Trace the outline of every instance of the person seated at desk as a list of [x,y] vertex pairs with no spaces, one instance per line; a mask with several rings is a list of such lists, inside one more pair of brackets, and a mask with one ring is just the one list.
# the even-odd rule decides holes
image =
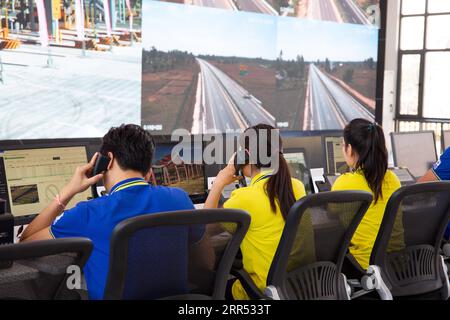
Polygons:
[[[147,182],[149,178],[154,148],[154,144],[152,136],[140,127],[135,125],[123,125],[119,127],[112,127],[104,137],[100,153],[108,156],[111,160],[105,173],[90,177],[93,168],[98,154],[94,156],[88,164],[77,168],[71,181],[62,189],[60,194],[34,219],[21,236],[21,242],[70,237],[85,237],[93,240],[94,248],[84,270],[90,299],[102,299],[106,283],[109,264],[110,240],[114,227],[123,220],[140,215],[160,212],[186,210],[195,209],[187,193],[181,189],[149,185]],[[84,191],[102,179],[109,195],[88,201],[78,203],[74,208],[63,212],[65,206],[76,194]],[[180,266],[180,272],[182,272],[182,262],[177,260],[176,256],[165,256],[157,263],[168,263]],[[154,246],[166,246],[167,251],[183,250],[183,248],[172,248],[170,243],[160,243],[156,241]],[[164,274],[150,274],[149,277],[164,278]]]
[[[232,192],[230,197],[222,206],[229,209],[239,209],[247,211],[251,216],[251,224],[241,245],[244,269],[250,276],[258,288],[262,291],[266,286],[267,275],[282,234],[286,218],[291,207],[295,202],[306,195],[304,184],[296,179],[291,178],[288,166],[282,152],[282,141],[279,137],[279,150],[274,150],[275,146],[271,145],[271,136],[276,129],[268,125],[257,125],[245,131],[254,130],[257,140],[256,145],[258,154],[256,163],[249,163],[243,166],[242,170],[243,176],[252,178],[250,186],[237,189]],[[227,167],[220,171],[213,184],[204,206],[205,209],[217,208],[223,190],[226,186],[243,177],[237,177],[234,162],[234,154]],[[227,289],[227,299],[244,300],[249,298],[241,283],[237,280],[232,280]],[[278,157],[279,165],[276,173],[270,168],[272,163],[260,163],[261,156],[274,156]],[[264,134],[267,142],[267,154],[262,155],[260,139]],[[246,151],[250,150],[248,139],[243,147]]]
[[343,153],[347,164],[353,172],[344,174],[337,179],[332,188],[332,191],[345,190],[357,190],[366,191],[372,193],[374,199],[354,234],[350,244],[350,252],[363,269],[367,269],[369,265],[369,260],[384,214],[387,203],[393,193],[402,186],[398,178],[393,172],[388,170],[388,152],[386,147],[383,129],[377,124],[364,119],[355,119],[346,126],[343,134],[344,138],[343,149]]
[[[446,181],[446,180],[450,181],[450,148],[447,148],[441,156],[438,162],[422,177],[418,181],[419,183],[439,181]],[[450,240],[450,222],[446,230],[445,237],[448,240]]]

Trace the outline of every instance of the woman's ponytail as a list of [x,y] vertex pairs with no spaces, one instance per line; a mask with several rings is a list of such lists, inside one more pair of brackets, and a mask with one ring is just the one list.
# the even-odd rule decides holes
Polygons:
[[[266,148],[267,156],[271,158],[278,157],[278,167],[275,173],[271,174],[266,185],[266,192],[270,201],[271,208],[273,212],[277,212],[277,202],[283,217],[286,220],[290,209],[295,202],[296,201],[293,189],[290,171],[287,163],[282,153],[282,141],[278,131],[273,126],[262,124],[260,124],[249,128],[245,131],[254,130],[257,142],[257,154],[255,166],[260,169],[263,168],[269,168],[273,169],[273,162],[263,164],[261,160],[262,156],[260,148],[262,143],[261,138],[266,141]],[[244,143],[245,149],[250,150],[250,144],[248,138]],[[272,139],[277,139],[278,146],[272,145]],[[271,135],[276,134],[276,137]]]
[[354,168],[362,170],[368,184],[374,195],[374,200],[376,204],[379,199],[383,197],[382,188],[383,181],[388,168],[388,156],[383,129],[377,124],[364,119],[355,119],[348,124],[344,130],[344,138],[346,146],[350,144],[352,148],[358,155],[358,161]]
[[292,185],[291,175],[289,169],[288,165],[284,157],[280,151],[279,156],[279,165],[278,170],[275,174],[270,177],[267,186],[267,193],[270,200],[271,207],[273,211],[276,211],[276,201],[278,201],[279,207],[284,219],[286,220],[290,209],[296,201]]

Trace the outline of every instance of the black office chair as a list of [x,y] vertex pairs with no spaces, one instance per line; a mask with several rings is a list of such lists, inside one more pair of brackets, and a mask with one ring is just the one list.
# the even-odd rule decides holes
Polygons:
[[387,205],[383,220],[371,256],[367,274],[362,280],[361,284],[366,291],[376,290],[382,299],[390,299],[403,297],[414,298],[420,298],[427,294],[435,292],[440,293],[441,299],[448,299],[450,290],[449,280],[446,266],[441,255],[441,246],[444,233],[450,217],[450,182],[433,182],[406,186],[396,191],[391,197]]
[[316,194],[305,197],[293,205],[290,211],[276,252],[267,277],[267,287],[263,295],[243,270],[233,270],[233,274],[238,278],[251,298],[263,298],[297,300],[345,300],[350,299],[350,288],[347,284],[347,279],[341,272],[343,262],[351,239],[361,220],[372,202],[372,195],[366,192],[358,191],[340,191]]
[[[235,256],[250,224],[250,215],[240,210],[216,209],[214,210],[192,210],[144,215],[125,220],[115,227],[111,241],[110,266],[104,295],[105,299],[224,299],[227,280]],[[232,233],[224,232],[223,225],[224,223]],[[154,242],[161,245],[154,247]]]
[[78,275],[81,276],[81,271],[89,257],[93,247],[92,243],[89,239],[83,238],[65,238],[63,239],[57,239],[4,245],[0,246],[0,264],[5,265],[9,262],[12,262],[12,266],[8,268],[0,269],[0,299],[43,299],[47,300],[52,299],[79,299],[84,296],[76,285],[81,283],[81,279],[73,279],[70,283],[75,285],[75,288],[68,288],[67,284],[70,276],[73,275],[77,276],[75,272],[80,271]]

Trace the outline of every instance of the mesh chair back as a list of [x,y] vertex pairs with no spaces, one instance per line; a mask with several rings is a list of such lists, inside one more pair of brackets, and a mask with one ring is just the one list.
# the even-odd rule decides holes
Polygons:
[[434,182],[413,185],[404,187],[395,192],[389,200],[376,242],[371,256],[370,263],[381,267],[383,277],[391,289],[393,296],[411,296],[431,292],[442,288],[443,282],[443,271],[442,264],[439,254],[440,245],[450,216],[450,182]]
[[89,239],[83,238],[65,238],[25,243],[11,244],[0,246],[0,262],[12,262],[12,267],[4,269],[0,269],[0,299],[74,299],[78,299],[79,295],[69,289],[67,283],[68,278],[76,269],[69,270],[68,267],[72,266],[81,271],[89,257],[93,247],[92,243]]
[[343,260],[348,249],[349,243],[359,223],[372,202],[372,195],[366,192],[358,191],[340,191],[311,195],[302,199],[293,205],[289,213],[283,233],[268,276],[268,285],[273,285],[281,289],[283,294],[289,299],[312,300],[345,299],[346,295],[345,290],[342,286],[341,271]]
[[164,299],[172,296],[189,295],[197,295],[206,296],[213,299],[224,299],[226,284],[231,267],[237,252],[250,224],[250,217],[246,212],[238,210],[218,209],[220,210],[192,210],[144,215],[126,220],[116,226],[111,241],[110,266],[104,299]]

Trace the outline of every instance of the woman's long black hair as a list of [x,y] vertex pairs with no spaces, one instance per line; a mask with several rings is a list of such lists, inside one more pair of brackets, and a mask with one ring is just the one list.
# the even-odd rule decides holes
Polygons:
[[367,181],[370,188],[374,194],[375,203],[377,203],[379,199],[383,197],[382,190],[383,181],[388,168],[388,154],[383,129],[377,124],[364,119],[355,119],[348,124],[344,130],[344,136],[345,148],[351,145],[353,151],[357,153],[358,157],[358,160],[355,166],[356,170],[361,169]]
[[[269,198],[272,211],[276,212],[276,203],[278,202],[283,218],[286,220],[290,209],[296,201],[292,184],[291,176],[288,165],[282,153],[282,141],[278,131],[273,126],[262,124],[260,124],[249,128],[245,131],[252,130],[256,133],[257,141],[257,154],[255,167],[260,168],[266,168],[271,167],[272,163],[266,164],[262,164],[260,160],[261,156],[260,151],[260,138],[264,137],[267,142],[267,156],[270,157],[276,153],[278,157],[278,169],[275,174],[271,175],[268,180],[266,187],[266,192]],[[279,143],[279,148],[275,148],[271,143],[272,139],[272,134],[277,134]],[[246,150],[250,150],[249,141],[246,139],[244,143]]]

